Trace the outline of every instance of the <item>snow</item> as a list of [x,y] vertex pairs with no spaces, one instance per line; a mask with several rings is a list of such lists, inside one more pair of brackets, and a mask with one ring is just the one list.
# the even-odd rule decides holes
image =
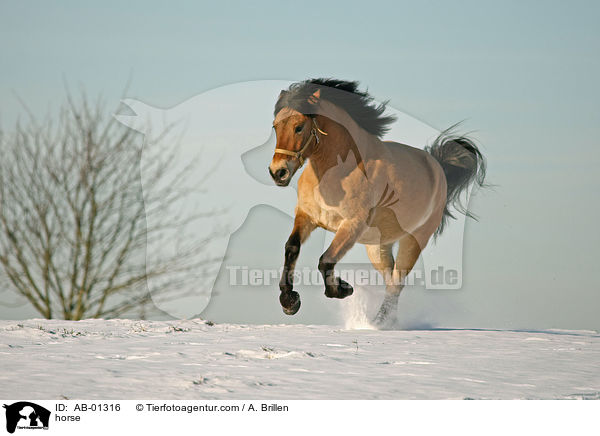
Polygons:
[[303,325],[250,325],[214,324],[198,319],[178,321],[87,320],[77,322],[34,319],[25,321],[0,321],[0,397],[17,399],[384,399],[600,399],[600,335],[592,331],[513,331],[444,329],[430,330],[395,330],[351,329],[333,326]]

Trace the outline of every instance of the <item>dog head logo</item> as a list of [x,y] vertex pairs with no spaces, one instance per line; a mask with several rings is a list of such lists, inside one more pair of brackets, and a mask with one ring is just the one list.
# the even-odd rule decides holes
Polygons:
[[43,407],[31,402],[22,401],[7,405],[2,405],[6,410],[6,428],[9,433],[14,433],[17,428],[22,429],[48,429],[50,415],[50,411]]

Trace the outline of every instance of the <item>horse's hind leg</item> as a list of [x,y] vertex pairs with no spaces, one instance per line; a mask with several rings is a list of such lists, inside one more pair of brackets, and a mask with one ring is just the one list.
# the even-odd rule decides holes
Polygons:
[[294,315],[300,309],[300,297],[298,293],[293,290],[293,277],[295,265],[299,254],[301,244],[305,241],[316,226],[304,212],[297,208],[293,229],[285,246],[285,259],[284,266],[279,286],[281,293],[279,298],[284,312],[289,315]]
[[383,276],[386,287],[386,295],[395,293],[393,288],[394,284],[393,280],[394,262],[392,251],[393,244],[382,244],[378,245],[366,245],[367,254],[375,269]]
[[387,288],[393,286],[392,278],[394,267],[394,259],[392,253],[393,244],[383,244],[379,245],[366,245],[368,257],[375,268],[383,277]]
[[375,324],[380,325],[385,325],[395,318],[397,310],[398,300],[399,295],[404,286],[404,279],[409,274],[417,260],[421,252],[421,247],[416,238],[409,234],[407,234],[400,239],[398,251],[393,267],[392,277],[388,285],[388,280],[386,277],[386,293],[381,306],[374,320]]

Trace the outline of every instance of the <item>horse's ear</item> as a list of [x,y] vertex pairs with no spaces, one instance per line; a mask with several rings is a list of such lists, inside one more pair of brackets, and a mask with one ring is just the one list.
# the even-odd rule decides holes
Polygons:
[[319,103],[321,95],[320,90],[321,89],[317,89],[308,99],[308,103],[313,104],[311,105],[316,105]]

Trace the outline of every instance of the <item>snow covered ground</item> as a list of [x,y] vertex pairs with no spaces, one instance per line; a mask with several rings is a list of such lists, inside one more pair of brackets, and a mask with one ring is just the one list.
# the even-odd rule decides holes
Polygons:
[[159,322],[123,320],[85,320],[80,322],[29,320],[25,321],[0,321],[0,397],[14,399],[381,399],[600,399],[600,334],[588,331],[562,331],[422,330],[401,331],[353,330],[330,326],[294,325],[250,325],[212,324],[201,320]]

